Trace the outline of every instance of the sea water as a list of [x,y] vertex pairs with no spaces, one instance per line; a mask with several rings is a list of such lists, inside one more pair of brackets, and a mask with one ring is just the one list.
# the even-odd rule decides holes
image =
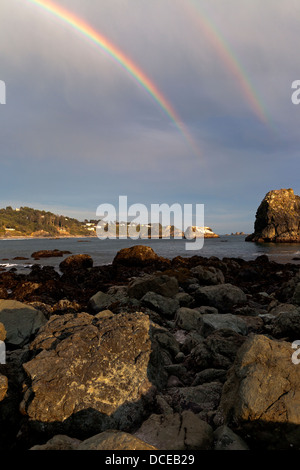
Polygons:
[[[259,244],[251,242],[245,242],[245,236],[224,236],[214,239],[205,239],[203,248],[197,251],[186,250],[186,240],[152,239],[146,239],[132,240],[128,239],[118,240],[101,240],[96,237],[90,238],[37,239],[10,239],[0,240],[0,267],[7,269],[16,268],[18,272],[28,272],[33,264],[52,266],[58,269],[59,263],[67,256],[51,258],[43,258],[35,261],[31,256],[33,252],[41,250],[56,250],[69,251],[73,254],[88,254],[93,258],[94,266],[106,265],[111,263],[120,249],[137,245],[149,246],[160,256],[171,259],[177,256],[188,257],[196,255],[207,257],[215,256],[221,259],[225,257],[253,260],[261,255],[267,255],[271,261],[275,261],[279,263],[295,263],[300,265],[300,261],[292,258],[300,258],[300,244]],[[16,257],[23,257],[27,260],[15,260]],[[190,245],[195,242],[189,241]]]

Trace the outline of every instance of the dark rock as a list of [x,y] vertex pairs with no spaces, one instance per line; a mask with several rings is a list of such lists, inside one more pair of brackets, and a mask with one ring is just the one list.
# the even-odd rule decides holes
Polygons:
[[261,203],[256,213],[256,218],[254,228],[254,233],[247,237],[245,241],[262,242],[280,242],[289,243],[293,242],[300,243],[300,197],[294,194],[293,189],[283,189],[269,191]]
[[146,275],[136,279],[129,283],[128,288],[128,295],[133,298],[140,299],[146,294],[150,291],[163,296],[168,297],[174,297],[178,292],[178,283],[177,278],[166,275]]
[[[56,257],[61,257],[65,255],[66,254],[71,254],[71,252],[69,251],[63,251],[55,249],[53,250],[42,250],[32,253],[31,257],[35,259],[45,258]],[[18,258],[21,259],[27,259],[25,258]]]
[[86,254],[79,254],[77,255],[73,255],[68,257],[59,264],[59,267],[62,273],[72,273],[72,271],[82,270],[85,269],[92,268],[93,266],[93,262],[92,257]]
[[244,292],[239,288],[231,284],[219,284],[221,285],[201,287],[195,292],[195,298],[197,305],[201,306],[212,306],[216,308],[221,312],[227,313],[231,309],[246,304],[247,298]]

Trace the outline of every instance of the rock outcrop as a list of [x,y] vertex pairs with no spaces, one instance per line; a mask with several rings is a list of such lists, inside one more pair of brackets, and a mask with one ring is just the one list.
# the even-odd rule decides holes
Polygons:
[[163,370],[159,372],[159,364],[152,364],[156,372],[155,377],[151,368],[152,352],[155,348],[149,334],[150,325],[149,318],[142,313],[98,316],[93,316],[86,313],[59,316],[53,315],[30,346],[31,350],[38,353],[33,359],[23,365],[29,379],[28,384],[21,407],[23,414],[27,415],[33,428],[40,432],[49,429],[64,433],[80,428],[83,436],[87,433],[96,433],[111,428],[126,430],[143,417],[145,404],[153,392],[155,386],[159,386],[155,379],[162,379]]
[[269,191],[261,203],[256,213],[256,218],[254,228],[254,233],[246,237],[246,241],[261,242],[292,243],[300,243],[300,197],[294,194],[293,189],[283,189]]
[[300,394],[299,390],[300,382],[300,370],[298,365],[293,363],[292,358],[293,350],[289,342],[273,340],[263,335],[253,335],[243,345],[238,352],[233,366],[229,373],[227,381],[224,386],[220,406],[224,413],[226,424],[233,428],[237,429],[245,435],[250,434],[253,440],[253,445],[266,449],[287,449],[291,446],[300,449]]

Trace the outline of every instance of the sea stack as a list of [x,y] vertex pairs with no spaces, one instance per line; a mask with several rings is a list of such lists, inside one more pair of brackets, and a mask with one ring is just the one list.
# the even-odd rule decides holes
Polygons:
[[281,189],[279,190],[273,190],[267,193],[256,212],[256,218],[254,228],[254,233],[246,237],[245,241],[262,242],[289,243],[300,243],[300,197],[294,194],[294,189]]

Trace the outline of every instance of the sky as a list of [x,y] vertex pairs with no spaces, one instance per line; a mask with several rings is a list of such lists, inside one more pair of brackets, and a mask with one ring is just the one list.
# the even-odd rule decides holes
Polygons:
[[204,204],[205,224],[220,234],[242,231],[250,234],[253,230],[256,210],[267,192],[274,189],[291,188],[299,195],[300,106],[292,103],[292,83],[300,78],[299,41],[300,2],[295,0],[250,0],[125,0],[56,0],[55,5],[64,8],[105,40],[138,70],[157,93],[156,97],[108,51],[68,23],[31,0],[0,0],[0,79],[6,85],[6,104],[0,104],[0,206],[27,206],[81,219],[96,219],[97,206],[106,203],[118,207],[119,196],[127,196],[129,205],[143,204],[150,209],[151,204]]

